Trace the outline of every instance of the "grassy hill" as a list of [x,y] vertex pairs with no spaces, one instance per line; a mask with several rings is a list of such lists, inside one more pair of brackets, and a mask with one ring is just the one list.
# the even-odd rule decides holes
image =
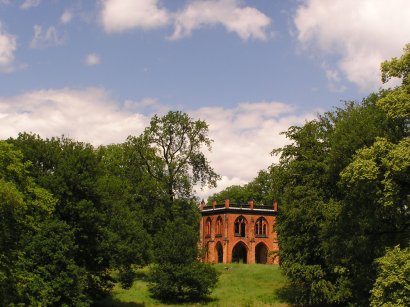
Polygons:
[[[275,293],[279,289],[285,285],[285,279],[277,266],[269,265],[218,264],[214,266],[221,273],[218,284],[211,296],[209,301],[195,304],[185,304],[184,306],[246,306],[287,306],[285,302],[281,301]],[[112,297],[107,298],[99,303],[98,306],[177,306],[175,305],[164,305],[150,297],[147,288],[147,282],[145,281],[146,273],[143,269],[131,288],[127,290],[116,285],[113,291]]]

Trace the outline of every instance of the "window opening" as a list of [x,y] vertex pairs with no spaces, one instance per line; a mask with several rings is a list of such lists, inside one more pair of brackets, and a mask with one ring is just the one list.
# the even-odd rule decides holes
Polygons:
[[207,238],[211,236],[211,220],[209,217],[206,222],[205,233],[205,237]]
[[218,237],[222,237],[223,228],[222,219],[220,216],[217,218],[216,225],[216,236]]
[[246,233],[246,220],[241,216],[237,218],[234,225],[235,229],[235,236],[245,237]]
[[267,222],[265,218],[262,217],[258,219],[255,224],[255,236],[260,237],[267,237]]

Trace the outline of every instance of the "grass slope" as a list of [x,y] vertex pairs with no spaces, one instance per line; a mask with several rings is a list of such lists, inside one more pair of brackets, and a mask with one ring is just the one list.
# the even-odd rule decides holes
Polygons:
[[[273,265],[259,265],[229,264],[225,265],[219,264],[215,266],[221,274],[216,288],[211,295],[208,302],[193,304],[184,304],[184,306],[260,306],[288,306],[275,295],[276,291],[285,285],[285,279],[282,275],[278,267]],[[140,277],[136,280],[131,288],[127,290],[123,289],[117,284],[113,291],[112,297],[101,301],[97,306],[178,306],[176,305],[165,305],[150,297],[147,287],[143,272],[141,272]]]

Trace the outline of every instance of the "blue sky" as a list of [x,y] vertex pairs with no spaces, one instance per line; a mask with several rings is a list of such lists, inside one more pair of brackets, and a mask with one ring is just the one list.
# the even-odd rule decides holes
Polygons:
[[[215,168],[223,177],[219,189],[231,184],[242,184],[253,178],[259,170],[266,167],[275,160],[268,154],[273,148],[282,146],[287,142],[279,133],[291,125],[300,124],[318,113],[339,105],[341,100],[359,100],[380,87],[379,65],[382,60],[400,55],[404,45],[410,41],[410,0],[348,0],[321,1],[317,0],[161,0],[70,0],[0,0],[0,138],[16,136],[19,131],[33,131],[45,137],[63,134],[98,145],[124,141],[127,135],[140,133],[154,113],[162,114],[169,110],[183,110],[210,123],[210,135],[214,138],[213,152],[208,154]],[[206,196],[210,191],[199,191],[199,196]]]

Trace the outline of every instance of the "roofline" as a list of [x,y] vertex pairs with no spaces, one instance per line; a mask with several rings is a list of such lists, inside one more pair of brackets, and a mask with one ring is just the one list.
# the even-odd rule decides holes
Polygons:
[[254,215],[259,215],[262,213],[266,215],[273,216],[277,215],[278,212],[276,211],[272,208],[260,209],[262,208],[257,208],[249,209],[251,208],[233,207],[231,206],[227,208],[224,207],[220,208],[215,208],[205,209],[205,208],[201,211],[200,211],[202,216],[207,216],[216,214],[227,213],[240,213]]

